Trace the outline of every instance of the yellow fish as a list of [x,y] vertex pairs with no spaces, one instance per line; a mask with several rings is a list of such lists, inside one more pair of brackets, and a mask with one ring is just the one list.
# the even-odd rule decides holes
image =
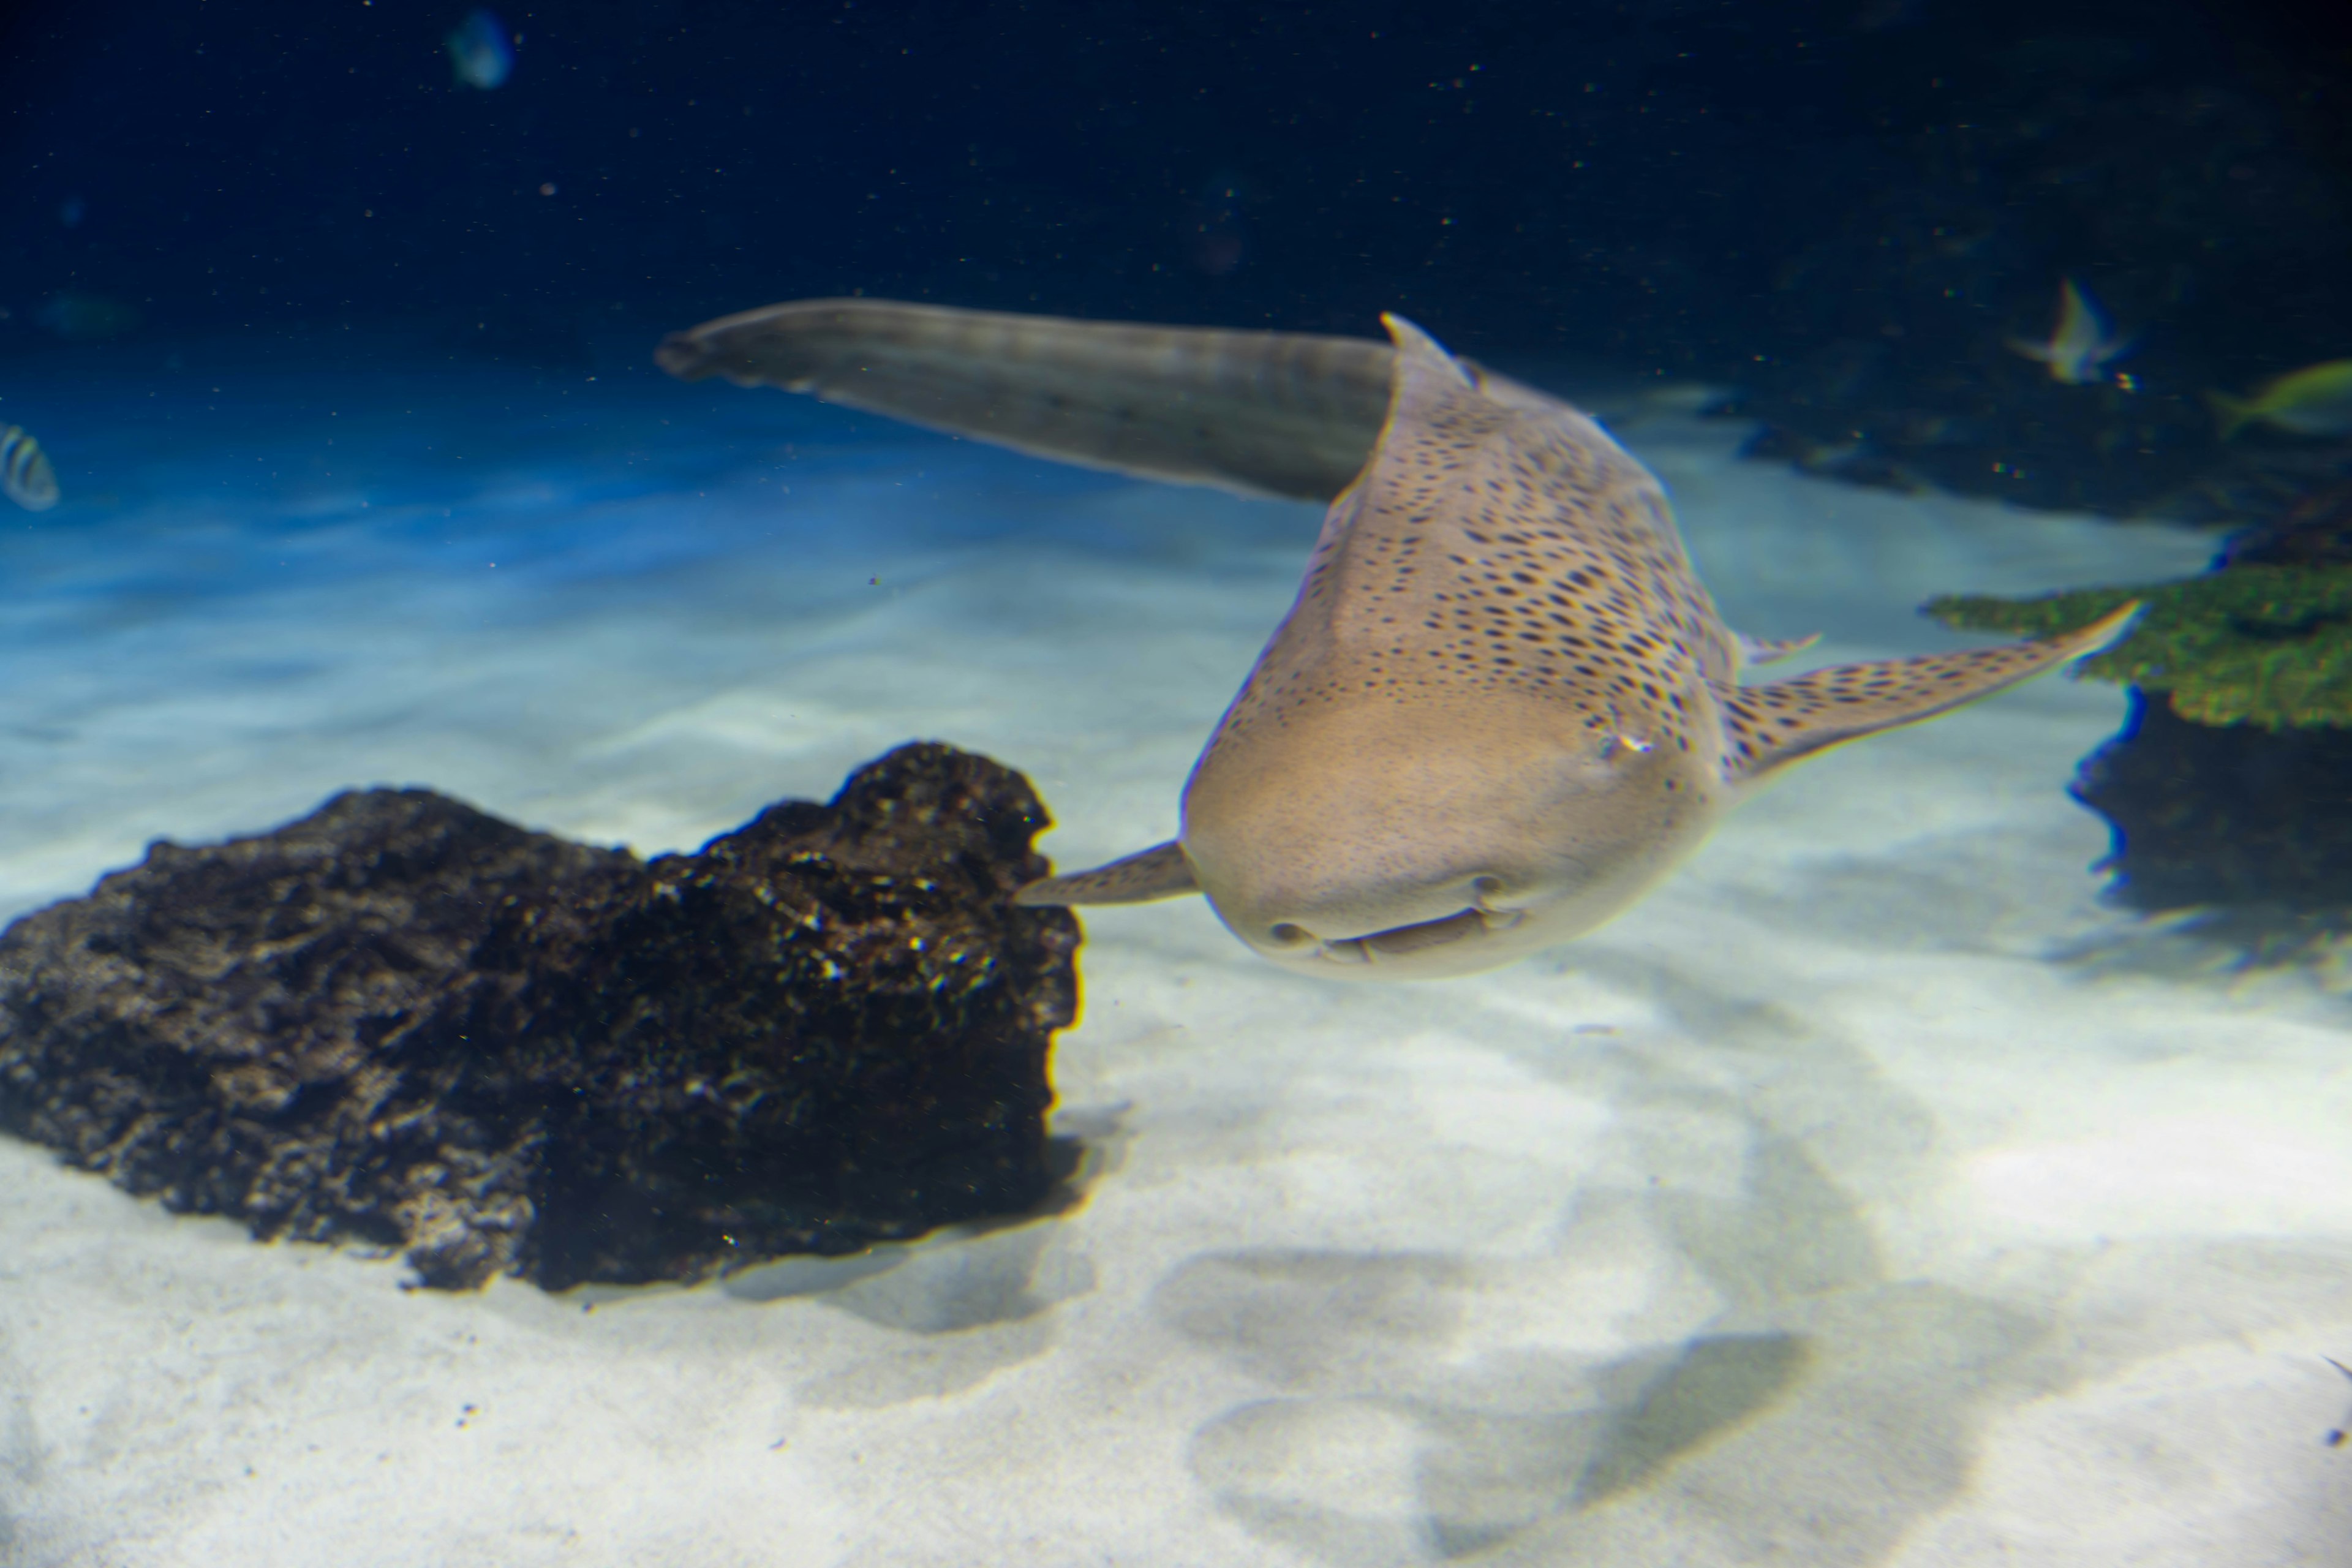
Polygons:
[[2264,423],[2298,435],[2320,437],[2352,435],[2352,359],[2340,359],[2304,367],[2268,381],[2249,398],[2239,398],[2213,390],[2204,395],[2219,423],[2221,439],[2228,440],[2248,423]]
[[2042,342],[2012,338],[2008,342],[2013,352],[2045,363],[2052,377],[2062,384],[2078,385],[2095,384],[2103,378],[2105,364],[2130,351],[2132,338],[2116,336],[2097,301],[2070,278],[2063,280],[2058,321],[2050,338]]
[[0,425],[0,492],[22,508],[37,512],[57,505],[60,493],[53,468],[35,438],[21,427],[12,425]]

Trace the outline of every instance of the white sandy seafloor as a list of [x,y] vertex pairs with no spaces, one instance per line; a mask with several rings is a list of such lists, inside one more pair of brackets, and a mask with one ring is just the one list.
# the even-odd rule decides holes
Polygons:
[[[1325,984],[1256,962],[1195,901],[1087,913],[1085,1020],[1056,1047],[1057,1131],[1087,1142],[1083,1203],[1058,1216],[831,1264],[789,1263],[693,1289],[551,1296],[508,1280],[473,1296],[404,1291],[397,1260],[249,1240],[230,1223],[174,1218],[21,1144],[0,1142],[0,1561],[14,1568],[448,1564],[779,1565],[1731,1564],[2200,1568],[2352,1563],[2352,1446],[2327,1445],[2351,1403],[2352,1225],[2352,1011],[2308,972],[2242,974],[2095,901],[2105,830],[2062,786],[2123,710],[2115,689],[2055,679],[1796,769],[1643,905],[1585,942],[1494,975],[1411,987]],[[10,913],[78,892],[160,834],[191,840],[270,826],[349,784],[424,782],[530,825],[652,851],[688,846],[913,736],[952,740],[1026,770],[1062,823],[1045,847],[1078,866],[1167,837],[1185,767],[1290,596],[1317,512],[1075,473],[764,393],[677,385],[616,360],[598,378],[243,371],[190,347],[176,367],[16,365],[0,411],[42,431],[70,498],[47,519],[0,515],[0,896]],[[1942,589],[2023,590],[2192,570],[2208,539],[1834,487],[1729,457],[1741,431],[1660,414],[1625,430],[1676,491],[1696,556],[1735,624],[1767,636],[1823,631],[1822,660],[1953,646],[1911,607]]]

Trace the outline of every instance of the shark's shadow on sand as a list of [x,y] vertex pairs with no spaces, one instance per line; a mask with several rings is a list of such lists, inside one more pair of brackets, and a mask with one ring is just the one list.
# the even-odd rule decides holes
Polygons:
[[[1242,1249],[1194,1258],[1162,1281],[1152,1304],[1164,1323],[1265,1387],[1198,1428],[1188,1454],[1196,1480],[1248,1531],[1317,1562],[1358,1568],[1437,1561],[1617,1565],[1780,1563],[1829,1568],[1883,1563],[1970,1489],[1984,1430],[2030,1405],[2225,1332],[2197,1310],[2171,1308],[2159,1280],[2219,1276],[2262,1282],[2239,1331],[2319,1321],[2352,1260],[2352,1247],[2249,1242],[2181,1243],[2020,1257],[1995,1294],[1891,1274],[1870,1211],[1930,1183],[1938,1162],[1931,1118],[1846,1045],[1811,1031],[1780,1008],[1704,991],[1689,978],[1618,962],[1615,979],[1669,1005],[1660,1036],[1563,1049],[1549,1071],[1604,1094],[1619,1113],[1611,1173],[1583,1186],[1564,1215],[1553,1257],[1526,1264],[1449,1256]],[[1629,1266],[1654,1276],[1644,1300],[1617,1323],[1639,1348],[1583,1355],[1554,1345],[1461,1354],[1480,1297],[1533,1268],[1621,1298]],[[2310,1464],[2305,1534],[2346,1540],[2352,1501],[2326,1488],[2316,1427],[2277,1434]],[[2314,1363],[2315,1415],[2332,1395]]]

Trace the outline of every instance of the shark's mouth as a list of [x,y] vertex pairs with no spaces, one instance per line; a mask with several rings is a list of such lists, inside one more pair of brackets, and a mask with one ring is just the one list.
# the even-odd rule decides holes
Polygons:
[[1521,911],[1469,908],[1435,920],[1392,928],[1355,938],[1323,941],[1318,956],[1326,962],[1349,965],[1379,963],[1385,959],[1396,959],[1512,927],[1519,921]]

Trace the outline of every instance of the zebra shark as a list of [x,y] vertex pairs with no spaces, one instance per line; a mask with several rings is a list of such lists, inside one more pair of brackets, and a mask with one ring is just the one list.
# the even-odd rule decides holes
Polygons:
[[1440,977],[1494,968],[1582,934],[1623,910],[1696,847],[1728,807],[1786,765],[1834,745],[1944,713],[2107,647],[2126,633],[2136,605],[2064,636],[1953,653],[1836,666],[1779,680],[1742,683],[1738,672],[1811,644],[1741,637],[1726,625],[1689,562],[1662,485],[1592,419],[1555,397],[1454,358],[1409,321],[1383,316],[1393,346],[1347,339],[1099,324],[861,300],[773,306],[671,336],[656,356],[673,374],[775,384],[1046,455],[1162,478],[1330,500],[1298,595],[1204,747],[1182,791],[1180,837],[1098,868],[1031,882],[1015,898],[1030,906],[1131,903],[1201,892],[1240,941],[1276,963],[1322,976],[1374,979]]

